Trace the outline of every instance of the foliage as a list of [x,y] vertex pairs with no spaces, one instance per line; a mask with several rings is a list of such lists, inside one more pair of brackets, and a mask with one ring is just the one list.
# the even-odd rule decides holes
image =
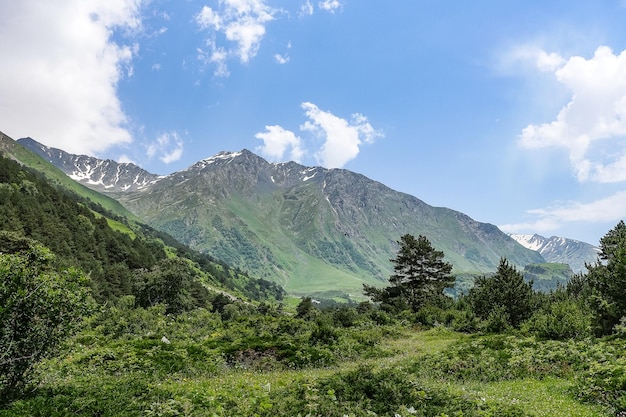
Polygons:
[[552,302],[546,311],[542,310],[535,313],[527,322],[522,325],[523,330],[536,335],[542,338],[558,340],[589,338],[592,334],[591,330],[592,320],[591,312],[583,305],[578,301],[572,298]]
[[626,316],[626,279],[626,224],[621,221],[600,240],[600,258],[602,262],[598,261],[593,265],[587,265],[588,272],[586,278],[588,284],[591,290],[591,295],[589,299],[590,304],[594,311],[596,317],[595,322],[597,330],[600,334],[609,334],[619,322],[622,317]]
[[531,316],[533,305],[533,297],[532,282],[526,283],[522,274],[518,272],[514,266],[510,265],[506,259],[502,259],[494,276],[489,277],[485,276],[477,279],[474,286],[470,291],[467,299],[477,316],[489,322],[493,331],[502,331],[509,325],[517,328],[525,320]]
[[190,310],[195,307],[205,307],[208,299],[208,291],[200,284],[196,273],[191,267],[187,261],[179,258],[172,258],[160,261],[150,270],[137,270],[134,282],[133,292],[136,298],[137,305],[144,307],[150,307],[159,304],[165,304],[167,313],[177,313]]
[[396,257],[391,260],[394,265],[394,274],[389,278],[390,286],[382,289],[364,285],[364,293],[373,299],[398,311],[409,307],[417,311],[430,300],[440,297],[445,289],[454,286],[454,278],[450,273],[453,265],[444,261],[444,253],[433,248],[429,240],[421,234],[417,239],[409,234],[404,234],[398,243],[400,247]]
[[0,156],[0,220],[0,251],[11,253],[24,246],[22,239],[29,239],[42,243],[56,255],[56,262],[65,266],[74,266],[89,274],[94,297],[98,302],[110,302],[122,296],[128,295],[142,285],[134,280],[147,278],[142,272],[161,268],[156,264],[164,262],[171,247],[175,251],[178,258],[191,260],[198,272],[194,274],[196,280],[222,287],[257,300],[282,300],[285,291],[277,284],[264,280],[257,280],[216,260],[205,254],[200,254],[177,242],[168,235],[141,224],[132,223],[105,210],[98,205],[50,185],[47,181],[35,173],[25,169],[13,161]]
[[311,297],[303,297],[302,299],[296,308],[296,317],[301,319],[310,320],[314,319],[317,314],[317,311],[314,306]]
[[8,396],[27,382],[29,373],[39,360],[54,353],[57,347],[79,324],[90,308],[87,278],[75,269],[56,270],[51,266],[54,258],[48,249],[41,246],[35,246],[16,254],[0,254],[0,394]]

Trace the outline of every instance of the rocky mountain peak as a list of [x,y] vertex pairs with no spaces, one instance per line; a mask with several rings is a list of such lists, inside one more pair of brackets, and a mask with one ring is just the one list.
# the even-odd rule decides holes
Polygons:
[[536,234],[508,234],[515,240],[523,246],[529,249],[539,252],[548,262],[555,263],[564,263],[569,265],[573,271],[577,273],[585,270],[585,263],[592,263],[597,260],[599,252],[599,248],[590,244],[576,240],[555,236],[549,238]]
[[103,192],[120,192],[140,190],[158,181],[162,177],[150,173],[132,163],[121,163],[108,159],[104,160],[89,156],[71,154],[59,149],[45,146],[30,138],[18,139],[17,142],[47,160],[73,179],[93,189]]

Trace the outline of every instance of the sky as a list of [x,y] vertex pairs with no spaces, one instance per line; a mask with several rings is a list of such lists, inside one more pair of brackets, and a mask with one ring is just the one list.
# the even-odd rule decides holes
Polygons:
[[0,2],[0,130],[15,139],[26,137],[69,152],[134,163],[155,174],[169,174],[222,151],[251,150],[271,162],[296,161],[304,165],[349,169],[434,205],[461,211],[478,221],[496,224],[505,232],[563,236],[595,244],[626,215],[626,0],[477,0],[472,2],[443,0],[147,0],[22,0]]

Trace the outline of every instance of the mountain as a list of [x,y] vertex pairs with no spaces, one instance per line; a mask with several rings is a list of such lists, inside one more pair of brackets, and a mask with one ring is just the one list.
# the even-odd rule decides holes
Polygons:
[[[208,289],[212,294],[207,295],[216,309],[229,300],[240,297],[260,301],[274,301],[283,299],[284,290],[274,283],[249,276],[207,255],[194,251],[174,240],[171,236],[108,210],[99,202],[111,197],[87,199],[74,190],[82,186],[5,135],[0,133],[0,231],[0,253],[11,253],[25,249],[34,242],[41,243],[54,253],[60,265],[77,267],[89,275],[94,297],[99,302],[112,302],[122,296],[136,293],[141,286],[136,281],[146,274],[157,274],[172,269],[181,277],[185,274],[191,281],[190,298],[202,298]],[[64,183],[56,180],[55,171],[73,187],[66,188]],[[88,189],[90,196],[97,195],[95,191]]]
[[447,208],[433,207],[415,197],[395,191],[362,175],[346,170],[304,166],[294,162],[270,163],[250,151],[226,152],[201,160],[184,170],[162,177],[144,175],[148,180],[137,186],[126,187],[130,183],[117,180],[118,165],[55,151],[50,160],[66,172],[99,172],[83,183],[117,199],[129,210],[151,226],[170,234],[183,243],[261,278],[276,281],[295,295],[343,296],[350,294],[359,297],[363,283],[384,285],[392,272],[390,260],[397,252],[397,240],[405,233],[426,236],[438,250],[443,250],[456,272],[482,273],[494,271],[502,256],[522,268],[527,264],[545,262],[541,255],[520,245],[493,225],[477,222],[464,214]]
[[538,252],[543,256],[545,260],[551,263],[561,263],[568,264],[575,273],[583,272],[585,269],[585,263],[594,263],[598,258],[599,248],[590,244],[583,242],[577,240],[554,236],[547,238],[537,234],[510,234],[511,237],[525,247]]
[[76,181],[97,191],[132,191],[142,189],[155,182],[159,179],[158,175],[149,173],[136,165],[131,163],[119,163],[110,159],[102,160],[88,156],[70,154],[62,150],[45,146],[30,138],[23,138],[18,140],[19,144],[34,152],[63,171],[67,175]]
[[116,200],[108,196],[102,194],[69,178],[66,174],[50,162],[40,156],[3,133],[0,131],[0,153],[18,162],[22,165],[37,171],[46,177],[51,184],[66,190],[99,205],[113,213],[133,221],[139,220],[136,216],[126,209]]
[[396,242],[403,233],[425,234],[437,249],[443,250],[456,271],[485,272],[495,270],[502,255],[520,266],[544,262],[541,256],[520,246],[494,226],[477,222],[457,211],[433,207],[412,196],[392,190],[382,184],[347,170],[303,166],[293,162],[273,164],[246,150],[233,153],[222,153],[198,162],[187,169],[170,175],[142,190],[114,194],[125,206],[150,224],[169,233],[193,247],[264,278],[276,280],[291,293],[306,294],[335,290],[345,293],[359,294],[363,282],[385,284],[392,271],[389,260],[398,251]]

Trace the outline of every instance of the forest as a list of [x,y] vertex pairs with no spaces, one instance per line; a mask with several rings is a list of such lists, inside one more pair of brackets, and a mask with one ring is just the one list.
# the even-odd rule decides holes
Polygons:
[[599,260],[564,285],[546,293],[538,291],[504,258],[495,273],[477,278],[469,292],[453,299],[444,292],[455,284],[451,266],[425,236],[401,235],[387,287],[363,287],[363,303],[321,303],[313,299],[288,297],[276,283],[257,279],[180,244],[164,233],[114,215],[92,203],[53,186],[37,174],[4,157],[0,160],[0,416],[511,416],[626,416],[626,224],[620,222],[601,239]]

